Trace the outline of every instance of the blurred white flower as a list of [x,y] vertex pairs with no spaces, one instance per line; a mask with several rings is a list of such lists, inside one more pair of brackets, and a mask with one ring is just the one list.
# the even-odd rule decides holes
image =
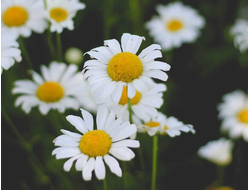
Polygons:
[[156,116],[152,118],[146,123],[140,124],[135,122],[138,128],[138,132],[148,132],[149,135],[152,136],[158,133],[159,134],[165,135],[166,134],[170,136],[171,137],[179,136],[181,134],[181,130],[183,132],[192,132],[194,135],[195,131],[192,125],[188,124],[185,124],[174,117],[173,116],[169,117],[160,112],[158,112],[157,116]]
[[2,74],[2,69],[8,70],[10,67],[14,65],[15,61],[19,62],[22,60],[21,53],[21,52],[18,47],[19,47],[19,45],[17,41],[18,35],[15,33],[7,31],[3,29],[2,28],[1,35],[1,72]]
[[187,43],[194,42],[200,34],[200,29],[204,27],[205,21],[202,16],[199,15],[196,10],[188,6],[183,5],[181,2],[176,2],[166,5],[157,5],[156,10],[160,16],[154,16],[151,20],[146,23],[146,27],[149,31],[149,33],[157,43],[161,45],[163,50],[168,50],[172,48],[179,48],[183,43]]
[[240,48],[238,49],[242,52],[245,52],[248,48],[248,21],[243,19],[237,19],[233,27],[230,30],[231,35],[234,37],[234,41],[235,47]]
[[44,31],[47,27],[47,22],[45,18],[45,11],[44,4],[43,0],[3,0],[1,1],[2,21],[2,25],[1,23],[2,28],[15,33],[19,36],[20,35],[24,37],[28,37],[30,36],[32,31],[39,33],[43,33]]
[[136,148],[140,147],[139,141],[135,140],[127,139],[130,135],[136,132],[136,127],[133,123],[132,126],[128,121],[124,122],[119,118],[115,120],[115,115],[113,112],[109,112],[105,107],[101,106],[98,109],[96,118],[97,130],[94,130],[94,123],[92,115],[85,110],[81,109],[83,120],[81,117],[70,115],[65,118],[81,133],[79,134],[65,130],[61,130],[63,134],[55,139],[54,142],[55,146],[61,146],[53,150],[52,155],[55,155],[57,159],[70,158],[64,165],[64,170],[69,172],[75,160],[76,162],[75,166],[77,171],[82,171],[82,176],[84,180],[88,181],[92,179],[92,171],[94,170],[96,176],[99,180],[103,180],[105,178],[106,172],[104,161],[109,167],[112,173],[113,173],[120,177],[122,176],[122,171],[116,158],[123,161],[128,161],[134,158],[135,154],[127,147]]
[[69,63],[73,63],[78,65],[78,64],[82,63],[83,59],[83,52],[78,48],[74,47],[70,47],[70,49],[69,47],[65,53],[65,60]]
[[46,16],[48,20],[49,20],[51,24],[50,28],[51,32],[55,32],[60,33],[62,32],[64,28],[66,28],[70,30],[73,30],[74,28],[73,18],[74,18],[77,12],[77,11],[82,10],[85,8],[85,4],[80,2],[77,0],[46,0],[46,5],[47,5],[46,9],[47,11]]
[[160,50],[162,48],[156,44],[151,45],[143,50],[138,56],[136,54],[144,38],[139,36],[126,33],[122,35],[121,46],[118,41],[114,39],[104,41],[104,46],[95,48],[87,52],[92,59],[85,62],[84,67],[85,77],[90,85],[90,88],[93,93],[101,89],[100,95],[102,99],[104,99],[110,96],[115,103],[118,103],[121,97],[124,86],[127,86],[127,94],[129,98],[133,98],[136,94],[136,90],[142,93],[148,90],[148,87],[151,82],[150,77],[165,81],[166,81],[168,77],[164,71],[168,71],[170,67],[167,63],[153,60],[162,57]]
[[220,138],[220,139],[208,142],[207,144],[201,147],[200,148],[197,153],[198,153],[199,156],[215,164],[223,166],[227,165],[231,162],[232,158],[232,155],[233,143],[231,140],[227,140],[224,138]]
[[229,136],[234,139],[242,136],[245,141],[248,141],[248,98],[246,94],[242,91],[241,90],[237,90],[223,96],[223,102],[218,105],[218,109],[219,113],[218,117],[222,120],[221,129],[221,130],[226,132],[227,131],[229,132]]
[[68,66],[64,63],[51,62],[51,63],[48,67],[44,65],[41,66],[42,76],[41,76],[33,70],[31,73],[33,80],[19,80],[15,82],[15,86],[12,91],[15,94],[22,94],[16,99],[15,106],[22,105],[22,109],[27,113],[29,113],[32,107],[38,106],[41,113],[46,115],[50,109],[55,109],[60,112],[64,112],[68,108],[75,109],[79,109],[82,104],[88,109],[95,109],[95,105],[91,104],[92,100],[89,96],[89,91],[87,83],[84,80],[82,73],[76,71],[78,70],[76,65],[72,64]]

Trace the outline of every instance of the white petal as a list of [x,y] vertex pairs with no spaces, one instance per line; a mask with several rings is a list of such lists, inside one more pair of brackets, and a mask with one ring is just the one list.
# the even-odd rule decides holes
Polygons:
[[80,153],[79,155],[77,155],[71,158],[65,162],[63,167],[65,171],[70,171],[70,170],[72,166],[74,161],[82,156],[81,155]]
[[92,131],[93,129],[93,116],[88,112],[81,108],[80,111],[81,109],[82,116],[84,120],[89,131]]
[[120,160],[127,161],[131,160],[132,159],[131,156],[131,152],[127,150],[129,149],[126,147],[111,147],[109,152],[114,156]]
[[92,171],[94,170],[95,166],[95,160],[94,158],[90,158],[85,165],[82,171],[82,175],[84,180],[88,181],[91,180],[92,176]]
[[69,147],[63,147],[63,149],[59,152],[56,154],[56,158],[59,159],[68,158],[76,155],[82,152],[80,150],[78,147],[73,147],[67,148]]
[[128,96],[129,98],[133,98],[135,96],[136,92],[136,91],[132,83],[129,83],[127,87],[128,91],[127,89]]
[[110,40],[106,40],[104,41],[104,45],[109,47],[111,51],[115,54],[117,54],[121,52],[121,48],[119,43],[116,39],[112,39]]
[[137,130],[136,126],[133,124],[131,125],[130,125],[127,127],[122,129],[113,137],[112,138],[112,142],[118,141],[126,138],[130,136],[136,132]]
[[84,122],[81,117],[70,115],[66,117],[67,121],[69,121],[74,127],[75,125],[75,128],[83,134],[85,134],[87,132],[87,128],[85,123]]
[[83,168],[87,162],[88,158],[89,157],[83,154],[80,154],[83,156],[76,161],[75,167],[77,171],[82,171],[83,169]]
[[97,112],[98,112],[96,120],[97,122],[97,129],[102,130],[103,130],[104,126],[105,126],[107,117],[108,115],[108,111],[106,107],[102,106],[99,107]]
[[110,155],[106,155],[105,154],[104,159],[106,163],[109,167],[112,173],[113,173],[120,177],[122,176],[122,171],[117,160],[111,156]]
[[147,55],[148,54],[152,52],[153,51],[158,49],[159,51],[161,48],[161,46],[157,44],[153,44],[149,46],[143,50],[142,51],[142,52],[137,56],[141,59]]
[[140,145],[139,141],[135,140],[128,139],[124,140],[117,142],[113,143],[112,146],[115,147],[126,146],[127,147],[138,148]]
[[150,71],[146,71],[145,70],[144,75],[154,78],[164,81],[167,81],[168,77],[168,75],[162,71],[158,70],[148,70]]
[[97,179],[102,180],[105,178],[106,172],[106,171],[103,160],[102,161],[102,157],[98,156],[96,157],[95,168],[95,172]]
[[72,136],[73,137],[79,140],[79,142],[82,137],[82,135],[72,132],[71,132],[67,130],[61,129],[62,130],[60,131],[66,135]]

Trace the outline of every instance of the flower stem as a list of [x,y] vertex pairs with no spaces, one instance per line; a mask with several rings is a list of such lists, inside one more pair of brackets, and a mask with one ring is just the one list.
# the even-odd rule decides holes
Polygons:
[[222,166],[217,166],[217,175],[216,173],[217,177],[216,175],[217,179],[216,182],[216,187],[219,187],[223,185],[224,177],[224,167]]
[[56,32],[57,45],[58,57],[58,61],[62,61],[62,51],[61,38],[60,33]]
[[104,190],[108,190],[107,185],[106,177],[105,179],[104,177],[103,184],[103,188]]
[[157,164],[157,159],[158,143],[158,137],[159,136],[155,135],[153,137],[153,150],[152,165],[152,183],[151,190],[155,190],[156,188],[156,180]]
[[21,52],[22,54],[25,58],[27,62],[29,67],[31,68],[29,69],[33,69],[33,67],[29,56],[23,40],[21,36],[18,41],[19,41]]
[[129,120],[131,124],[133,123],[132,114],[133,114],[132,107],[131,100],[132,99],[128,98],[128,106],[129,116]]

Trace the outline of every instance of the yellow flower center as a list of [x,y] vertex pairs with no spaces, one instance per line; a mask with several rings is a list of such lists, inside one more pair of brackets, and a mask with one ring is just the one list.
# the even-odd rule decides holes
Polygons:
[[164,130],[168,130],[169,129],[165,124],[164,126]]
[[108,154],[110,148],[112,143],[111,139],[107,133],[101,130],[93,130],[95,131],[90,131],[84,134],[81,139],[79,146],[81,152],[89,156],[90,157],[104,156],[104,155]]
[[248,109],[246,108],[244,109],[238,113],[238,119],[242,122],[248,124]]
[[9,8],[3,13],[2,17],[4,24],[8,26],[9,27],[16,27],[24,25],[28,19],[28,15],[29,17],[27,10],[20,6],[13,6]]
[[171,32],[175,32],[181,29],[183,26],[182,22],[178,20],[171,20],[171,21],[167,23],[167,29],[171,31]]
[[59,22],[63,21],[67,18],[68,14],[66,10],[61,8],[53,8],[50,12],[50,17],[56,21]]
[[[127,88],[125,85],[123,88],[122,94],[120,99],[119,104],[124,105],[128,103]],[[131,104],[134,105],[138,104],[141,98],[141,93],[137,91],[136,92],[135,96],[131,99]]]
[[229,187],[217,187],[219,188],[215,188],[215,190],[235,190],[233,188]]
[[61,99],[64,95],[64,90],[62,86],[59,83],[55,82],[46,82],[44,83],[38,87],[36,94],[38,98],[42,101],[44,101],[48,103],[55,102],[56,102]]
[[144,124],[145,125],[146,125],[150,127],[151,128],[157,127],[161,125],[160,124],[159,122],[151,121]]
[[122,81],[127,83],[131,82],[135,79],[139,78],[142,75],[143,71],[143,66],[141,61],[138,57],[138,56],[132,53],[128,52],[122,52],[117,54],[109,61],[107,69],[108,73],[112,80],[117,81]]

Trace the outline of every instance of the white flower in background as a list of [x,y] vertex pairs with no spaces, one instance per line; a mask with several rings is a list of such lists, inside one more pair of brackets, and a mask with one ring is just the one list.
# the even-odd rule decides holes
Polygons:
[[18,35],[15,33],[9,32],[5,30],[2,29],[1,34],[1,71],[2,73],[2,69],[8,70],[10,67],[14,65],[15,61],[19,62],[22,60],[21,53],[21,52],[18,47],[19,47],[19,45],[17,41]]
[[61,146],[53,150],[52,155],[56,155],[56,159],[70,158],[64,165],[64,170],[69,172],[75,160],[76,162],[75,166],[77,171],[82,171],[82,178],[87,181],[92,179],[92,171],[94,170],[96,176],[99,180],[103,180],[105,178],[106,172],[104,161],[109,167],[112,173],[113,173],[120,177],[122,176],[122,172],[118,162],[115,158],[124,161],[128,161],[134,158],[135,154],[128,147],[136,148],[140,146],[139,141],[127,139],[130,135],[136,132],[136,127],[133,123],[132,126],[128,121],[122,122],[121,118],[115,119],[115,115],[113,112],[109,112],[105,107],[101,106],[98,108],[96,120],[97,128],[98,129],[94,130],[93,117],[86,110],[81,109],[83,120],[81,117],[70,115],[65,118],[80,132],[80,134],[64,130],[60,130],[65,134],[58,137],[53,141],[56,146]]
[[[146,122],[147,121],[152,117],[156,116],[158,112],[157,109],[161,107],[164,101],[162,97],[163,97],[163,92],[166,91],[166,85],[162,84],[156,84],[156,83],[152,81],[152,88],[149,90],[142,93],[136,90],[136,94],[135,95],[131,100],[131,106],[133,113],[134,117],[138,117]],[[127,91],[127,87],[125,86],[124,85],[121,97],[118,103],[113,102],[111,98],[107,98],[107,100],[102,103],[104,105],[115,113],[116,113],[117,117],[120,117],[125,121],[129,120],[128,101]],[[96,94],[97,97],[100,94]]]
[[75,16],[77,12],[77,11],[82,10],[85,8],[85,4],[80,2],[77,0],[46,0],[46,7],[47,11],[46,16],[47,18],[50,22],[51,23],[50,30],[53,32],[61,33],[65,27],[66,29],[73,30],[74,28],[74,24],[73,19]]
[[242,52],[245,52],[248,48],[248,21],[244,19],[237,19],[233,27],[231,28],[230,32],[233,37],[234,35],[234,41],[235,47],[240,48],[238,49]]
[[183,132],[192,132],[194,135],[195,131],[192,125],[188,124],[185,124],[174,117],[168,117],[162,113],[160,112],[158,112],[157,116],[154,117],[150,119],[151,120],[143,124],[137,123],[136,124],[138,128],[138,132],[146,132],[151,136],[155,135],[157,133],[165,135],[166,134],[170,136],[171,137],[179,136],[181,134],[181,130]]
[[39,33],[43,33],[44,31],[47,27],[47,23],[45,19],[45,11],[44,4],[43,0],[2,0],[1,3],[2,28],[15,33],[24,37],[28,37],[30,36],[32,31]]
[[248,141],[248,98],[246,94],[242,91],[241,90],[237,90],[223,96],[223,102],[218,105],[218,109],[219,113],[218,117],[222,120],[221,129],[221,130],[225,132],[229,131],[229,136],[234,139],[242,136],[245,141]]
[[157,5],[156,10],[160,16],[154,16],[151,20],[146,23],[146,27],[149,31],[149,33],[157,43],[161,45],[163,50],[168,50],[172,48],[179,48],[183,43],[187,43],[194,42],[200,34],[200,29],[204,27],[205,21],[202,16],[199,15],[196,10],[188,6],[183,5],[181,2],[176,2],[166,5]]
[[90,88],[93,93],[100,88],[102,91],[99,95],[104,99],[111,95],[112,100],[116,103],[118,103],[121,97],[124,86],[127,86],[127,93],[129,98],[133,98],[136,94],[136,91],[142,93],[148,90],[148,86],[149,86],[151,82],[150,78],[152,77],[164,81],[166,81],[168,77],[164,71],[168,71],[170,68],[169,64],[159,61],[155,61],[154,59],[162,57],[162,55],[160,51],[161,47],[156,44],[151,45],[143,50],[138,56],[136,54],[139,48],[144,37],[142,37],[126,33],[122,35],[121,42],[121,47],[117,40],[113,39],[104,41],[104,46],[99,47],[95,48],[88,52],[92,59],[86,62],[84,66],[85,76],[87,78]]
[[83,59],[83,52],[78,48],[74,47],[70,47],[70,49],[69,47],[65,53],[65,60],[69,63],[73,63],[78,65],[78,64],[82,63]]
[[42,76],[41,76],[33,70],[31,73],[33,80],[19,80],[15,82],[15,86],[12,91],[15,94],[22,94],[16,99],[15,106],[22,105],[22,109],[27,113],[29,113],[32,107],[38,106],[41,113],[46,115],[50,109],[56,109],[60,112],[64,112],[68,108],[75,109],[79,109],[82,104],[87,103],[86,108],[92,108],[91,100],[88,95],[89,92],[87,83],[84,80],[82,73],[76,71],[78,70],[77,66],[72,64],[68,66],[64,63],[51,62],[50,66],[48,67],[42,64],[41,68]]
[[223,166],[228,165],[232,160],[232,155],[233,143],[231,140],[227,140],[224,138],[220,138],[220,139],[208,142],[207,144],[201,147],[200,148],[198,151],[198,155],[203,158],[215,164]]

